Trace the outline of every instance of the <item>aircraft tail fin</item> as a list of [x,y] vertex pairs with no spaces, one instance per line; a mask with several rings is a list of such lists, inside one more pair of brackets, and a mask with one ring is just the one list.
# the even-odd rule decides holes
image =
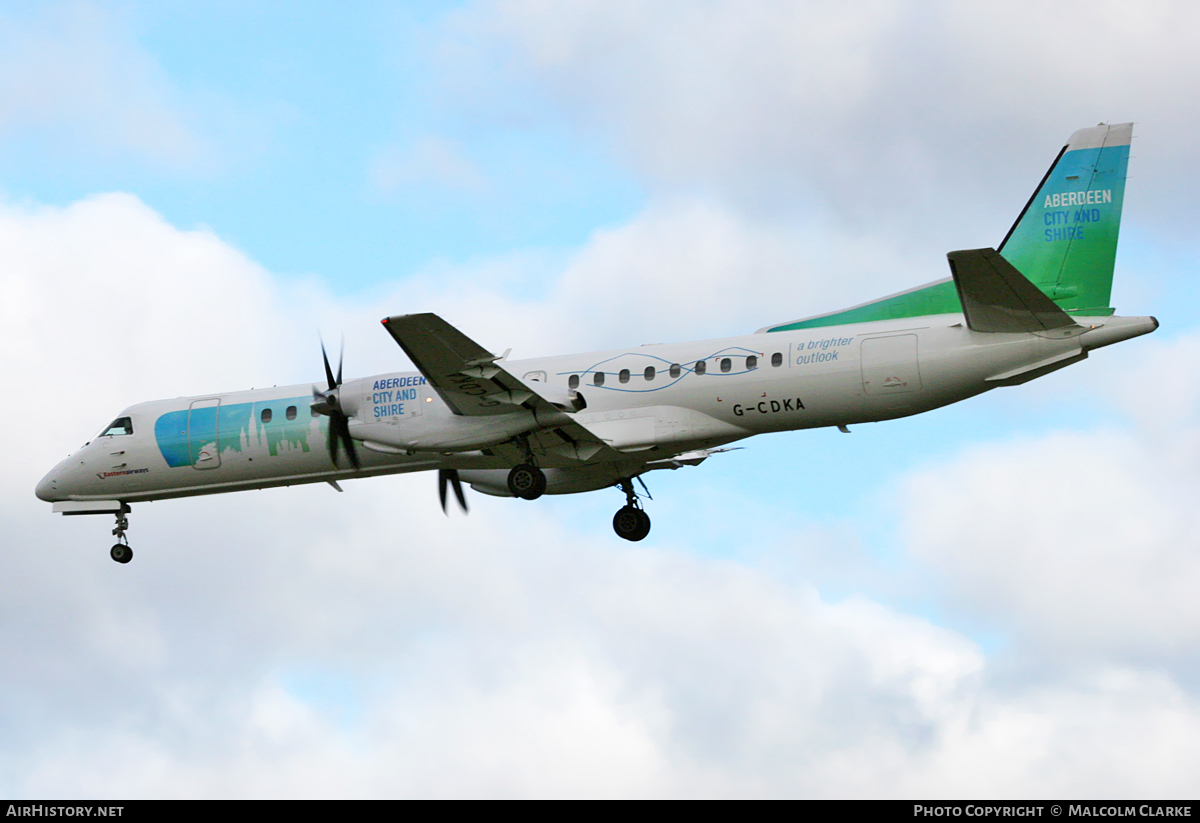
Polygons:
[[1112,315],[1109,304],[1132,132],[1132,123],[1094,126],[1075,132],[1061,151],[999,247],[1002,256],[1068,314],[1090,316]]
[[[1075,132],[1058,154],[999,247],[999,254],[1067,315],[1106,316],[1114,313],[1109,305],[1132,130],[1132,123],[1094,126]],[[962,312],[965,305],[955,282],[946,278],[860,305],[759,329],[760,333],[786,331],[852,323]]]

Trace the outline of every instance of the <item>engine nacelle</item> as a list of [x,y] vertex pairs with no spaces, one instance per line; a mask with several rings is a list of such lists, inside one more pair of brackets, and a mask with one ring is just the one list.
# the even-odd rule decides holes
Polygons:
[[522,409],[513,413],[482,416],[433,415],[402,419],[397,424],[383,423],[359,424],[351,421],[351,436],[362,441],[371,449],[374,443],[387,447],[373,450],[388,452],[453,452],[470,451],[504,442],[520,434],[542,428],[532,412]]
[[[552,468],[543,469],[547,482],[546,494],[568,494],[595,490],[613,486],[628,475],[627,469],[623,472],[622,467],[616,464],[599,464],[566,469]],[[476,491],[493,496],[509,497],[513,496],[507,485],[508,469],[486,469],[482,470],[459,470],[459,477]]]

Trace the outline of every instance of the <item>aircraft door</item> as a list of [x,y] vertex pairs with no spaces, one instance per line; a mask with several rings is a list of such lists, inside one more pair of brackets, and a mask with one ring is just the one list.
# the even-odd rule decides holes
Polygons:
[[218,417],[220,398],[193,401],[188,411],[188,438],[189,456],[193,467],[200,470],[214,469],[220,466],[220,457]]
[[918,362],[918,339],[915,333],[883,337],[865,338],[861,344],[861,367],[863,387],[866,394],[884,396],[919,391],[922,387]]

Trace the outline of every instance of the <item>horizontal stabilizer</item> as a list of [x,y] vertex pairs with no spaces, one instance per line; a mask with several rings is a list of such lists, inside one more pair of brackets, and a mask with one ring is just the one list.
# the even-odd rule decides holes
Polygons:
[[947,256],[968,327],[978,332],[1040,332],[1076,325],[1072,318],[1040,290],[993,248],[949,252]]

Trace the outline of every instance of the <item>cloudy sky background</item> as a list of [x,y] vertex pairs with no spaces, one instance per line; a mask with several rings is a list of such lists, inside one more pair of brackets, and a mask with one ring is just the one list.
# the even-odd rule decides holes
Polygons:
[[[0,796],[686,796],[1195,797],[1200,787],[1200,543],[1193,514],[1200,495],[1200,317],[1195,36],[1200,12],[1187,3],[715,2],[354,4],[14,3],[0,11],[0,345],[10,413],[0,504]],[[319,379],[318,333],[344,335],[350,376],[402,368],[406,359],[377,325],[385,314],[433,310],[513,358],[734,334],[864,300],[944,276],[946,250],[997,244],[1066,137],[1080,126],[1136,121],[1114,299],[1120,313],[1158,316],[1162,329],[1045,378],[914,419],[759,438],[698,468],[651,475],[653,534],[634,546],[610,532],[618,491],[529,502],[472,497],[471,517],[441,515],[430,475],[202,498],[134,507],[129,567],[110,561],[107,518],[55,518],[32,494],[37,479],[131,402]]]

